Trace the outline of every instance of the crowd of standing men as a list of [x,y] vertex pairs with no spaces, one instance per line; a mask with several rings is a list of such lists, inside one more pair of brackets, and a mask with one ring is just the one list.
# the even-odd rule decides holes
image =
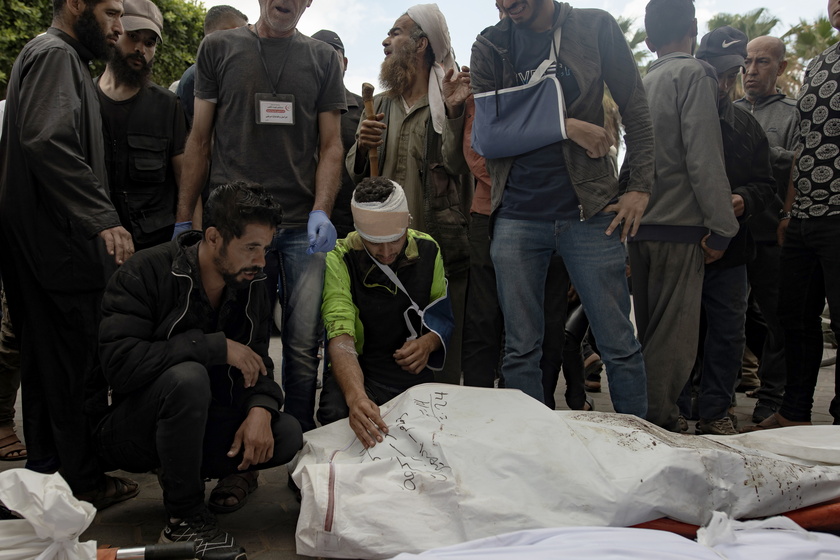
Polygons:
[[[301,433],[314,428],[320,349],[326,326],[327,352],[319,421],[348,417],[364,445],[375,445],[387,429],[377,407],[412,384],[429,381],[515,388],[552,407],[561,361],[570,284],[604,364],[614,408],[671,430],[721,435],[738,433],[730,412],[746,345],[760,360],[754,430],[809,424],[823,344],[822,308],[840,309],[840,46],[832,46],[809,65],[797,102],[775,89],[786,66],[783,42],[770,36],[751,40],[730,26],[712,30],[699,43],[693,0],[650,0],[645,19],[648,46],[657,56],[643,80],[622,31],[609,13],[548,0],[496,0],[499,21],[477,36],[469,69],[455,62],[446,21],[436,4],[419,4],[398,17],[383,42],[382,91],[364,116],[362,100],[342,85],[347,62],[341,38],[326,29],[308,38],[296,28],[311,0],[261,0],[256,24],[231,7],[211,8],[195,66],[186,70],[175,94],[149,81],[156,50],[165,47],[164,18],[152,0],[54,0],[53,26],[25,46],[11,71],[0,145],[0,263],[8,304],[2,342],[19,341],[25,449],[13,431],[14,367],[0,370],[0,454],[41,473],[61,472],[76,496],[101,509],[137,495],[137,483],[104,472],[157,470],[167,512],[163,541],[196,540],[201,558],[244,558],[245,550],[217,526],[214,516],[241,508],[258,483],[257,470],[286,463],[302,445]],[[564,118],[557,137],[535,148],[485,159],[487,107],[476,102],[540,79],[547,66],[562,88]],[[581,368],[564,368],[569,406],[591,411]],[[277,377],[267,351],[275,302],[279,307],[283,354]],[[620,170],[616,158],[618,119],[623,127],[625,156]],[[87,64],[96,58],[108,62],[102,75],[92,81]],[[840,0],[829,0],[829,19],[840,30]],[[743,77],[744,99],[730,100],[738,77]],[[205,504],[204,478],[220,479]],[[840,425],[840,397],[833,398],[829,412]],[[638,336],[631,321],[631,275]],[[569,361],[581,359],[578,336]]]

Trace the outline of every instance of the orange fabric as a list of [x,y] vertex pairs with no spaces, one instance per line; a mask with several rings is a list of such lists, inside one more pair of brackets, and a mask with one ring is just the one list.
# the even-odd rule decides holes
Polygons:
[[491,179],[487,171],[484,158],[475,152],[471,146],[471,135],[475,114],[475,103],[472,94],[465,103],[465,111],[463,141],[463,150],[466,161],[476,180],[475,190],[470,212],[489,216],[491,209]]
[[[782,514],[792,520],[805,529],[810,531],[833,532],[840,532],[840,498],[834,500],[795,510]],[[698,526],[684,523],[667,518],[662,518],[631,526],[635,528],[640,528],[667,531],[692,539],[696,538]]]
[[109,545],[100,545],[97,551],[97,560],[115,560],[118,548],[109,548]]

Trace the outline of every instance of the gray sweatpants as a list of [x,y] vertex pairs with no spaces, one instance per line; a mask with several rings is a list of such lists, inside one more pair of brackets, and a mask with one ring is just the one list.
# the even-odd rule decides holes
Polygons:
[[704,268],[704,256],[699,244],[652,241],[640,241],[628,243],[631,268],[636,324],[647,371],[648,407],[647,419],[654,424],[675,432],[679,432],[677,400],[689,377],[697,355]]

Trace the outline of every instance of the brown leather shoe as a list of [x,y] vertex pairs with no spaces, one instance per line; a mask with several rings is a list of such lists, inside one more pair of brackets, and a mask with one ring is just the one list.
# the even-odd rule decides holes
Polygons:
[[789,420],[783,417],[778,412],[774,413],[763,421],[755,425],[743,427],[740,431],[743,433],[748,433],[752,432],[778,428],[795,426],[812,425],[811,421],[805,422],[801,422]]

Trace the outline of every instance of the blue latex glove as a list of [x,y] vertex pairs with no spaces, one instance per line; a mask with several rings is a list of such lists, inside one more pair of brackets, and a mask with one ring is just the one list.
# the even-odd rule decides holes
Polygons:
[[330,252],[335,246],[337,238],[337,233],[335,228],[324,211],[320,210],[316,210],[309,213],[307,229],[310,246],[307,250],[307,254],[313,254],[317,252]]
[[180,234],[186,231],[190,231],[192,228],[192,221],[185,221],[183,222],[178,222],[175,224],[172,238],[173,240]]

